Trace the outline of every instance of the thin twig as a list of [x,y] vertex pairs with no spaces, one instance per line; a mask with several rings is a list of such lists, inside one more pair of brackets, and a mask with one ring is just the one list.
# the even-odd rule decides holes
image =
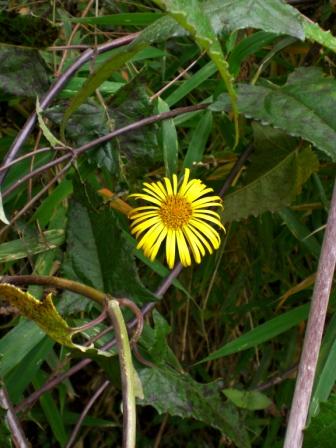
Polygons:
[[71,448],[73,445],[76,439],[81,426],[84,419],[88,413],[91,408],[100,396],[110,384],[110,381],[106,380],[95,392],[86,405],[83,410],[72,432],[67,444],[65,448]]
[[[75,61],[57,80],[51,87],[41,100],[40,104],[42,111],[46,109],[57,95],[68,82],[76,71],[83,65],[96,55],[104,53],[116,48],[126,45],[133,41],[140,33],[134,33],[129,35],[125,36],[103,44],[95,48],[90,48],[80,55]],[[14,159],[33,129],[37,118],[35,110],[28,119],[17,136],[10,149],[4,158],[3,163],[6,165]],[[0,185],[1,185],[6,174],[7,170],[5,170],[0,173]]]
[[316,278],[303,348],[299,365],[298,375],[289,418],[285,440],[284,448],[301,448],[303,441],[303,432],[306,423],[317,363],[323,332],[330,293],[332,285],[336,262],[336,180],[334,187],[327,223],[317,270]]
[[70,158],[76,158],[85,152],[116,137],[154,123],[187,113],[205,109],[207,108],[209,104],[205,103],[182,107],[166,112],[147,117],[124,127],[118,129],[112,132],[83,145],[80,147],[69,152],[58,158],[51,161],[31,172],[19,179],[3,192],[3,197],[5,197],[29,179],[44,172],[57,165],[64,162]]
[[123,417],[123,433],[122,448],[135,448],[136,442],[136,411],[134,367],[132,361],[131,350],[126,327],[123,316],[120,309],[118,301],[107,299],[106,306],[106,310],[113,325],[118,353],[122,387]]
[[224,184],[219,193],[219,196],[222,197],[226,194],[227,191],[230,187],[235,178],[249,157],[252,153],[254,148],[250,144],[247,148],[238,159],[234,165]]
[[12,166],[26,159],[34,156],[41,153],[48,152],[61,149],[63,150],[66,148],[62,147],[57,147],[53,148],[49,147],[45,147],[39,149],[35,151],[32,151],[21,156],[15,159],[9,163],[0,167],[0,172],[7,170]]
[[20,423],[17,417],[9,397],[6,389],[4,385],[0,389],[0,408],[6,411],[6,418],[10,432],[11,432],[14,443],[17,448],[28,448],[31,446],[27,440],[24,433]]
[[295,365],[291,367],[285,371],[278,374],[274,376],[270,379],[264,383],[260,384],[250,390],[257,391],[263,391],[275,386],[281,383],[285,380],[291,376],[296,372],[298,368],[298,364],[295,364]]

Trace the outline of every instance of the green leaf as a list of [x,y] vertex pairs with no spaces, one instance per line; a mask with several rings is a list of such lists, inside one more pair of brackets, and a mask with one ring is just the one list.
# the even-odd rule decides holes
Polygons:
[[193,76],[186,80],[169,95],[165,100],[170,107],[177,103],[189,93],[196,88],[206,80],[210,77],[216,73],[217,69],[214,63],[210,61],[201,68],[201,69],[191,75]]
[[336,394],[333,394],[328,401],[320,404],[320,413],[312,419],[311,423],[308,428],[304,432],[304,439],[303,448],[314,448],[318,447],[325,448],[334,448],[336,437]]
[[202,161],[203,156],[209,136],[212,130],[212,112],[206,111],[201,114],[198,122],[196,126],[191,135],[191,137],[187,152],[183,164],[183,168],[191,168],[195,164]]
[[93,25],[124,26],[143,26],[148,25],[152,23],[163,16],[163,14],[155,12],[156,13],[124,13],[94,17],[85,17],[75,18],[71,19],[71,22],[76,23],[89,24]]
[[272,319],[263,324],[260,325],[251,330],[234,340],[229,342],[205,358],[200,361],[200,363],[216,359],[251,348],[255,347],[262,343],[272,339],[282,333],[297,325],[308,317],[309,308],[309,304],[305,304]]
[[224,205],[223,220],[226,222],[236,221],[246,218],[251,215],[257,216],[267,211],[276,211],[291,203],[291,202],[300,192],[303,184],[309,177],[312,173],[318,169],[318,161],[314,152],[310,148],[306,148],[299,152],[296,150],[290,153],[267,171],[243,187],[230,194],[225,197]]
[[30,351],[35,349],[35,347],[45,336],[45,334],[35,323],[28,320],[22,320],[12,329],[1,338],[0,343],[0,377],[4,377],[21,362],[24,357],[29,354]]
[[40,96],[45,93],[48,88],[48,76],[45,64],[37,51],[33,50],[12,48],[0,48],[0,65],[1,69],[0,74],[0,92],[17,96],[30,97]]
[[54,147],[59,146],[64,147],[64,144],[54,136],[44,121],[42,114],[43,111],[40,105],[40,103],[38,97],[36,99],[36,112],[38,120],[39,126],[44,136],[51,146],[51,147],[56,148]]
[[84,188],[82,184],[76,183],[74,188],[75,198],[70,204],[67,234],[67,252],[66,261],[63,268],[67,276],[117,297],[126,297],[139,303],[143,303],[155,299],[151,292],[144,287],[139,278],[135,264],[131,246],[128,240],[124,237],[123,232],[118,220],[118,215],[111,208],[101,207],[101,201],[88,185]]
[[311,231],[297,218],[295,213],[286,207],[278,212],[284,223],[288,228],[293,235],[297,238],[301,245],[306,247],[313,256],[318,260],[320,253],[321,247],[318,241],[314,235],[311,235]]
[[256,53],[264,47],[274,41],[278,36],[273,33],[260,31],[254,33],[250,36],[245,37],[233,50],[228,59],[229,64],[231,73],[235,76],[237,76],[239,72],[241,63],[249,56]]
[[68,198],[71,194],[73,190],[72,186],[72,182],[69,180],[63,179],[49,194],[41,203],[36,210],[32,216],[31,221],[38,221],[40,227],[45,228],[54,214],[64,200]]
[[150,327],[147,323],[144,327],[140,340],[141,347],[144,348],[151,359],[156,365],[161,366],[168,365],[173,367],[178,370],[181,370],[181,365],[167,342],[167,337],[171,331],[171,327],[160,313],[154,309],[152,314],[154,326],[154,328]]
[[28,386],[30,384],[55,343],[53,340],[46,336],[23,358],[21,366],[24,366],[25,375],[22,375],[22,369],[19,367],[12,369],[6,377],[6,384],[11,400],[14,404],[18,403],[21,398],[23,393]]
[[[175,172],[175,175],[177,171],[178,155],[178,143],[177,132],[173,120],[166,120],[161,123],[161,141],[163,152],[163,156],[165,167],[165,173],[167,177],[171,177]],[[158,112],[160,113],[165,112],[170,110],[168,104],[164,102],[161,98],[158,98]]]
[[[65,446],[68,440],[68,435],[64,425],[63,419],[61,414],[51,392],[47,392],[42,395],[39,400],[41,407],[56,439],[59,443],[61,447]],[[46,376],[43,372],[39,370],[36,374],[33,383],[35,389],[39,389],[44,385],[46,380]]]
[[254,28],[278,34],[287,34],[302,40],[304,39],[304,34],[301,17],[298,11],[289,5],[283,0],[253,0],[253,4],[250,0],[210,0],[205,3],[205,10],[207,14],[211,19],[213,28],[217,33],[224,30],[228,32],[246,28]]
[[0,262],[12,261],[24,258],[31,255],[48,251],[63,244],[65,237],[63,229],[54,229],[42,233],[42,234],[32,238],[28,238],[9,241],[5,243],[0,244]]
[[336,53],[336,37],[333,36],[330,31],[323,30],[318,23],[313,23],[307,20],[304,20],[303,25],[306,39],[316,42]]
[[336,364],[336,315],[334,315],[327,326],[320,351],[318,364],[315,378],[314,387],[311,400],[309,412],[309,416],[313,417],[318,414],[320,402],[327,401],[334,387],[336,380],[336,370],[334,367]]
[[221,390],[222,385],[220,381],[207,384],[202,384],[195,382],[190,375],[172,370],[167,368],[152,368],[140,370],[140,378],[142,382],[144,393],[144,400],[138,400],[138,405],[151,405],[160,413],[167,413],[174,416],[179,416],[183,418],[191,417],[213,427],[217,428],[225,435],[231,439],[238,448],[248,448],[250,445],[248,437],[244,427],[241,423],[236,409],[229,403],[225,403],[222,397]]
[[[263,124],[269,124],[282,129],[290,135],[301,137],[311,143],[331,157],[332,161],[336,161],[336,149],[334,143],[336,136],[336,115],[329,112],[334,109],[336,94],[336,83],[334,79],[325,77],[320,69],[316,67],[298,68],[289,76],[286,84],[282,86],[258,86],[242,84],[238,88],[238,110],[247,117],[261,120]],[[227,110],[228,102],[227,97],[223,94],[210,108],[214,110]]]
[[264,394],[258,391],[246,391],[230,388],[223,390],[224,395],[238,407],[245,409],[252,410],[260,410],[268,408],[273,402]]
[[155,0],[160,6],[164,6],[167,10],[183,28],[190,32],[201,49],[207,51],[209,56],[216,66],[224,82],[230,98],[234,119],[236,136],[235,141],[235,147],[238,143],[239,139],[238,116],[237,102],[236,93],[232,83],[233,79],[229,71],[229,66],[225,58],[215,32],[211,23],[210,16],[202,5],[198,0]]

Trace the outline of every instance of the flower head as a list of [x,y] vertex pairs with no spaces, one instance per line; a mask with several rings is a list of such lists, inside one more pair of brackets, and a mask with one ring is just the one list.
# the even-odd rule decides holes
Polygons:
[[163,241],[166,240],[166,257],[169,268],[173,268],[175,261],[176,245],[178,250],[179,257],[183,266],[191,266],[191,252],[196,262],[200,263],[206,249],[211,253],[220,246],[220,236],[218,231],[210,224],[214,224],[224,230],[218,213],[208,208],[222,207],[222,202],[220,196],[205,196],[209,193],[213,192],[213,188],[207,188],[200,179],[189,180],[190,170],[185,168],[185,173],[178,186],[177,175],[173,175],[172,181],[165,177],[164,182],[144,183],[143,193],[133,194],[129,196],[147,201],[150,205],[138,207],[130,212],[129,217],[132,221],[131,232],[139,240],[137,248],[142,248],[145,255],[153,261],[156,256]]

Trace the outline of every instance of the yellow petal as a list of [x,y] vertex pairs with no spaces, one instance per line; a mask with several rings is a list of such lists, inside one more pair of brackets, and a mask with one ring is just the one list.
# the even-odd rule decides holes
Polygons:
[[169,196],[173,196],[173,192],[172,185],[170,179],[169,180],[166,176],[164,179],[167,192]]
[[133,194],[128,197],[135,197],[137,199],[143,199],[149,202],[151,202],[159,206],[161,206],[162,202],[152,196],[150,196],[146,194]]
[[152,262],[155,259],[159,249],[164,239],[166,238],[167,234],[167,229],[163,227],[161,233],[158,237],[150,252],[149,256]]
[[162,200],[164,201],[166,198],[166,193],[162,192],[162,190],[154,183],[151,184],[145,183],[144,184],[146,187],[154,192],[155,192],[156,196],[157,196]]
[[222,228],[224,231],[224,227],[220,221],[219,218],[216,218],[205,214],[199,213],[193,213],[193,217],[198,218],[204,220],[210,221]]
[[183,195],[186,187],[188,183],[190,173],[190,169],[186,167],[183,179],[181,186],[179,190],[179,194],[182,195]]
[[191,231],[197,236],[200,241],[208,250],[211,255],[213,252],[213,250],[206,238],[194,227],[190,224],[188,226]]
[[171,229],[168,229],[166,244],[166,257],[167,263],[170,269],[173,269],[175,261],[175,244],[176,246],[175,239],[175,231]]
[[179,254],[182,265],[186,267],[191,265],[191,259],[189,250],[184,237],[183,233],[179,228],[176,232],[176,237]]
[[196,237],[188,228],[188,226],[184,226],[183,231],[184,235],[185,235],[193,254],[195,261],[195,262],[199,264],[201,261],[201,257],[197,242],[196,241]]
[[137,233],[142,233],[142,232],[155,224],[157,224],[159,221],[161,224],[161,218],[159,217],[155,217],[140,223],[136,225],[131,231],[132,234]]

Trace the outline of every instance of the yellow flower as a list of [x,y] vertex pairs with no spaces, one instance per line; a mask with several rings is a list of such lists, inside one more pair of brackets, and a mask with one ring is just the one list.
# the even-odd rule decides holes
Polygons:
[[189,180],[190,170],[185,168],[185,173],[179,187],[177,177],[174,173],[172,181],[165,177],[164,182],[144,183],[143,193],[129,195],[137,199],[142,199],[152,204],[135,208],[130,212],[129,217],[132,221],[131,232],[139,241],[137,247],[143,249],[145,255],[153,261],[157,254],[162,243],[166,238],[166,257],[169,268],[173,268],[175,261],[176,244],[177,246],[180,260],[183,266],[191,266],[191,252],[197,264],[201,262],[201,257],[205,255],[205,248],[211,253],[220,246],[220,237],[218,231],[208,223],[212,223],[225,230],[222,224],[218,213],[208,207],[222,207],[222,202],[220,196],[204,196],[214,190],[211,188],[207,188],[200,179]]

